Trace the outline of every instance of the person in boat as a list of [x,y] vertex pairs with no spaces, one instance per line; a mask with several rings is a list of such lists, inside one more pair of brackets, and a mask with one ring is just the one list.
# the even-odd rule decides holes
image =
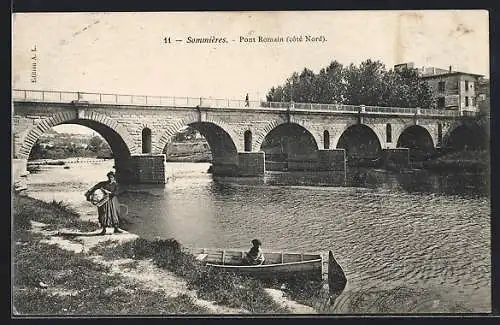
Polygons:
[[123,233],[119,228],[119,202],[117,198],[118,186],[115,175],[112,171],[107,174],[108,180],[97,183],[84,194],[89,202],[93,194],[96,190],[100,190],[104,192],[107,196],[108,200],[103,204],[98,207],[98,220],[102,230],[100,234],[105,235],[107,227],[114,227],[114,233]]
[[252,242],[253,246],[246,255],[243,262],[247,265],[261,265],[263,264],[265,260],[263,252],[261,248],[261,242],[257,239],[252,240]]

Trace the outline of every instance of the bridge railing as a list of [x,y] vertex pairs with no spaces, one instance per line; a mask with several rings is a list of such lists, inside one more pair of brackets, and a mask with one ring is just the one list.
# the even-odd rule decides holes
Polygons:
[[389,107],[369,106],[364,106],[364,111],[370,113],[388,113],[409,114],[416,114],[417,112],[417,108],[409,108],[393,107]]
[[461,110],[461,116],[472,117],[474,117],[478,115],[478,112],[476,111],[463,110],[462,112]]
[[355,105],[335,104],[331,104],[309,103],[292,103],[291,106],[292,109],[306,110],[323,111],[347,112],[358,112],[360,108],[358,108],[360,107]]
[[260,105],[260,107],[267,108],[276,108],[285,109],[290,107],[290,103],[288,102],[261,102]]
[[91,103],[134,105],[161,106],[184,107],[194,107],[198,106],[207,107],[232,108],[240,108],[257,107],[261,106],[261,101],[252,101],[195,97],[180,97],[158,96],[132,95],[127,95],[100,93],[79,92],[28,90],[21,90],[15,89],[13,92],[13,99],[22,100],[52,102],[58,102],[85,101]]
[[244,100],[218,99],[209,98],[153,96],[137,95],[127,95],[100,93],[56,91],[34,90],[24,90],[14,89],[12,96],[14,100],[36,101],[47,102],[62,102],[83,101],[91,103],[104,104],[127,105],[144,105],[154,107],[195,107],[232,108],[263,108],[297,110],[326,111],[344,113],[358,113],[399,114],[433,116],[474,116],[477,114],[473,111],[462,111],[462,114],[457,110],[426,109],[414,108],[388,107],[357,105],[309,103],[281,102],[248,101]]
[[460,115],[459,111],[455,110],[451,110],[435,109],[425,109],[425,111],[426,115],[433,116],[458,116]]

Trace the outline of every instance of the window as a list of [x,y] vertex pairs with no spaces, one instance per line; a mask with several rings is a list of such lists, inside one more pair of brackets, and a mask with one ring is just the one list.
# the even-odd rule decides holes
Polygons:
[[438,123],[438,145],[441,145],[442,139],[442,124],[440,123]]
[[445,106],[445,97],[440,97],[438,98],[438,102],[437,104],[438,108],[444,108]]
[[144,128],[142,131],[142,153],[151,153],[151,130],[148,128]]
[[438,91],[445,91],[445,83],[444,81],[440,81],[438,84]]
[[474,97],[470,97],[470,104],[471,106],[475,106],[475,98]]
[[252,150],[252,133],[250,130],[246,130],[244,133],[244,149],[247,153],[248,152]]
[[386,127],[386,141],[387,143],[391,143],[392,141],[392,128],[391,124],[387,124]]
[[471,81],[469,84],[470,89],[473,90],[474,86],[474,82]]
[[468,107],[469,105],[469,97],[467,96],[465,96],[465,107]]
[[467,80],[465,80],[465,90],[467,91],[469,88],[469,81]]
[[330,145],[330,138],[329,131],[325,130],[323,134],[324,138],[324,148],[325,150],[329,149]]

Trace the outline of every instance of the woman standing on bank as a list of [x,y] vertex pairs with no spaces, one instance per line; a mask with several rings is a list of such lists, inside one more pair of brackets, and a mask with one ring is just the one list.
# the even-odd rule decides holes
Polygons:
[[97,203],[98,208],[98,220],[102,230],[100,234],[102,235],[106,234],[106,227],[114,227],[114,233],[122,233],[122,231],[118,228],[119,224],[119,204],[118,200],[116,196],[118,191],[118,185],[116,181],[115,175],[112,171],[107,174],[108,180],[100,182],[95,185],[84,194],[89,202],[91,198],[96,190],[100,190],[106,194],[105,199],[100,201],[105,203]]

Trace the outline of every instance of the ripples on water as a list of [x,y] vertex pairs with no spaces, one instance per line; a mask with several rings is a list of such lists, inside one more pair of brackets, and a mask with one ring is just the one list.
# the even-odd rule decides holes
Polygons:
[[[128,206],[128,230],[148,238],[173,237],[188,246],[248,248],[253,238],[259,238],[267,249],[302,251],[332,250],[337,260],[345,270],[348,280],[347,290],[371,287],[382,289],[404,285],[412,287],[437,289],[455,301],[461,302],[477,312],[490,312],[490,204],[487,177],[474,175],[439,175],[417,170],[399,174],[378,170],[351,170],[346,175],[339,173],[321,175],[270,173],[264,178],[214,178],[206,173],[209,164],[176,164],[168,163],[169,181],[165,187],[137,186],[122,188],[120,202]],[[95,215],[93,207],[85,201],[82,193],[97,181],[102,180],[112,163],[84,165],[77,168],[46,167],[39,173],[30,176],[30,190],[33,196],[48,200],[55,199],[70,202],[87,215]],[[321,183],[321,187],[309,185]]]

